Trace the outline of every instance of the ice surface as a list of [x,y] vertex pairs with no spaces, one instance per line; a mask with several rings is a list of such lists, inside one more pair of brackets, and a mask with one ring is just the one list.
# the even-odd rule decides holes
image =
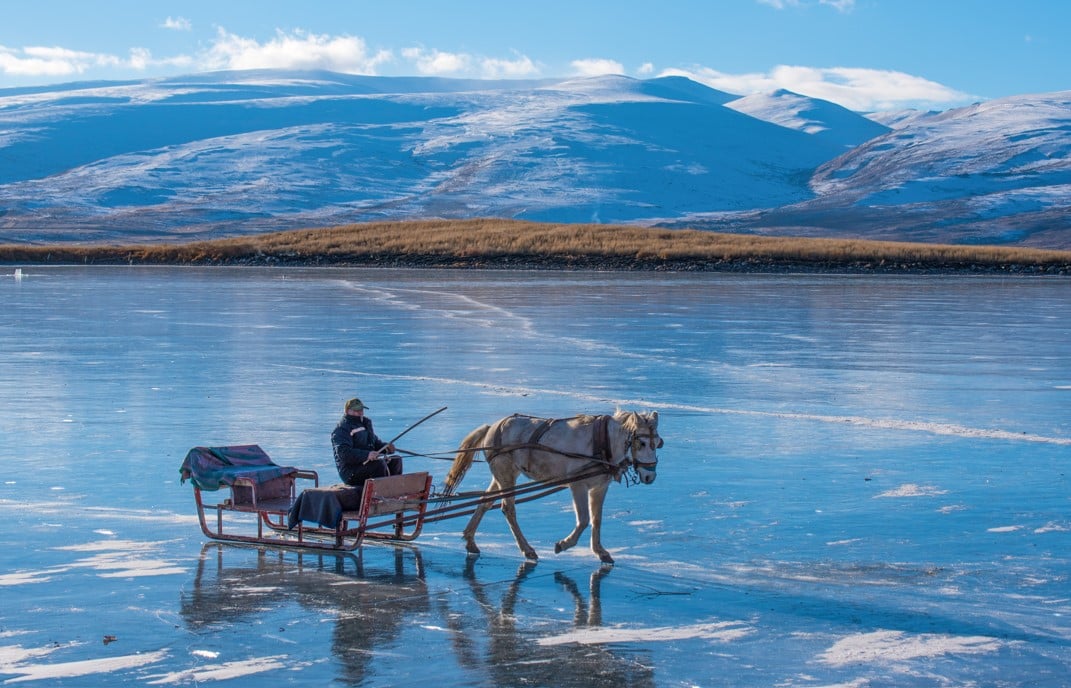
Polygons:
[[[1066,279],[686,275],[317,269],[23,268],[21,281],[0,268],[0,512],[8,524],[0,538],[0,681],[55,685],[265,685],[651,685],[1062,685],[1071,669],[1071,521],[1067,473],[1071,439],[1071,326],[1065,316],[1071,285]],[[192,445],[258,442],[276,459],[334,475],[328,436],[346,398],[365,399],[382,434],[392,434],[441,405],[449,409],[405,436],[404,448],[430,454],[450,451],[471,428],[512,412],[559,416],[626,408],[659,410],[665,445],[654,485],[610,488],[603,539],[618,563],[605,570],[584,546],[555,556],[552,545],[573,526],[567,499],[558,495],[519,507],[520,523],[542,558],[534,565],[523,562],[499,513],[488,514],[477,537],[485,555],[467,560],[459,535],[463,520],[431,524],[414,547],[368,546],[359,558],[207,544],[197,527],[190,488],[179,484],[178,465]],[[408,457],[407,469],[429,469],[440,482],[449,462]],[[463,485],[483,488],[487,467],[477,464]]]

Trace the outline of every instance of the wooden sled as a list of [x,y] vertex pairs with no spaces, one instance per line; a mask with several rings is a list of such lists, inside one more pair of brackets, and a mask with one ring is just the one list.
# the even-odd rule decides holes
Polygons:
[[[367,480],[362,487],[341,490],[342,486],[319,488],[319,477],[315,471],[277,466],[257,444],[233,447],[197,447],[191,450],[181,468],[183,480],[191,479],[202,533],[213,540],[301,548],[351,551],[359,547],[365,538],[404,541],[414,540],[422,530],[432,478],[426,471]],[[295,516],[297,501],[315,492],[318,499],[333,500],[338,493],[337,509],[326,509],[328,521],[338,519],[333,525],[321,522],[311,525]],[[229,488],[230,496],[215,503],[205,503],[205,493]],[[299,479],[309,485],[298,491]]]

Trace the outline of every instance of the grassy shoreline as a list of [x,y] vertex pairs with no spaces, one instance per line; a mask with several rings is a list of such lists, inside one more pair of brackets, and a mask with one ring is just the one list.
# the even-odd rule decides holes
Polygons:
[[536,223],[510,220],[480,219],[382,222],[289,231],[203,241],[115,245],[93,244],[0,244],[0,263],[8,264],[377,266],[382,267],[645,271],[875,273],[990,273],[1071,275],[1071,252],[994,246],[945,245],[842,239],[772,237],[609,225]]

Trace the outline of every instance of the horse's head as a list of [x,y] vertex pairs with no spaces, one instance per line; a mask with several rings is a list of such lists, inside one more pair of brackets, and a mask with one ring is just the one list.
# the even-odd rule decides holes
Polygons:
[[658,412],[639,413],[635,412],[618,412],[615,416],[629,433],[629,458],[642,484],[651,484],[655,480],[658,460],[657,450],[663,446],[663,441],[658,432]]

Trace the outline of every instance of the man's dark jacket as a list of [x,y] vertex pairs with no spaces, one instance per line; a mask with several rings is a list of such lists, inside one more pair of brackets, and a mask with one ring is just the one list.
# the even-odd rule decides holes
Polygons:
[[361,484],[367,477],[377,477],[368,473],[379,473],[378,466],[365,465],[369,452],[381,450],[387,444],[375,435],[371,420],[366,417],[351,416],[347,414],[340,421],[332,433],[332,440],[335,462],[340,476],[345,483],[353,485]]

